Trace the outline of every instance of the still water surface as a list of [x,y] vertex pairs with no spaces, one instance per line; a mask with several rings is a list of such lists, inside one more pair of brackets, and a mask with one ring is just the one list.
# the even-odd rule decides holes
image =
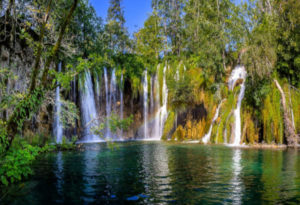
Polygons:
[[300,204],[300,151],[295,149],[285,150],[269,150],[243,149],[220,146],[207,146],[192,144],[171,144],[156,142],[127,142],[118,144],[113,150],[105,144],[91,144],[86,146],[84,151],[61,152],[44,155],[33,165],[35,173],[29,180],[22,185],[18,185],[7,194],[3,202],[11,204],[130,204],[278,204],[283,203]]

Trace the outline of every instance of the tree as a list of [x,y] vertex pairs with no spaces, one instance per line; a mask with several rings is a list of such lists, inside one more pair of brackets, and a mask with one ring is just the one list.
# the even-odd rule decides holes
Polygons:
[[228,63],[231,59],[231,56],[238,51],[243,41],[245,30],[242,26],[244,22],[239,8],[229,0],[200,1],[196,0],[189,0],[184,10],[186,14],[184,18],[185,26],[185,35],[186,55],[194,60],[198,66],[204,68],[208,68],[219,75],[215,76],[220,78],[226,69]]
[[127,32],[125,28],[125,22],[124,13],[121,7],[121,0],[110,0],[110,5],[108,9],[107,21],[106,30],[107,34],[109,37],[110,44],[110,48],[113,53],[120,52],[124,52],[125,50],[126,44],[128,44],[128,39]]
[[[24,121],[29,118],[30,118],[33,113],[36,112],[39,107],[42,103],[44,99],[44,93],[51,88],[49,81],[50,76],[49,71],[52,63],[57,56],[58,51],[61,45],[61,43],[67,27],[70,23],[73,14],[77,6],[78,0],[74,0],[70,9],[68,13],[64,19],[63,23],[60,28],[60,33],[59,31],[58,39],[52,49],[47,59],[46,60],[41,78],[41,83],[33,89],[28,92],[24,99],[19,102],[6,124],[6,135],[8,143],[5,150],[8,150],[14,138],[17,134],[22,129]],[[40,55],[37,55],[36,58],[40,58]],[[34,78],[35,79],[31,79],[35,81],[38,79]]]
[[276,32],[279,34],[277,39],[278,41],[277,52],[278,60],[276,66],[280,75],[289,79],[291,84],[298,86],[300,85],[300,24],[300,2],[296,0],[289,0],[285,1],[276,1],[274,6],[278,14],[278,27]]
[[156,14],[158,13],[154,11],[148,18],[145,22],[143,28],[138,31],[135,35],[136,39],[136,49],[137,53],[143,55],[146,60],[145,61],[151,65],[155,65],[157,63],[160,54],[163,49],[163,43],[164,39],[162,31],[162,27],[160,24],[160,17]]
[[168,47],[165,51],[165,55],[169,50],[175,55],[179,56],[181,52],[183,45],[182,46],[183,40],[183,21],[182,23],[183,9],[185,4],[185,0],[153,0],[152,3],[153,10],[158,13],[159,18],[160,17],[161,21],[161,25],[163,28],[164,34],[166,38],[166,39],[165,43],[169,46]]

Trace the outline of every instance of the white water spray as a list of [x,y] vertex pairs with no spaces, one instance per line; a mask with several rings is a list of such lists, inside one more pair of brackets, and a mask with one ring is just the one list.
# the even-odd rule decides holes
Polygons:
[[[123,120],[124,116],[124,104],[123,100],[124,102],[123,97],[124,99],[123,94],[123,82],[124,84],[123,80],[124,82],[123,77],[123,71],[121,74],[121,80],[120,95],[120,119]],[[121,129],[121,131],[120,138],[123,139],[123,129]]]
[[208,133],[203,137],[202,142],[206,144],[207,143],[210,141],[212,130],[213,126],[219,115],[219,111],[224,100],[222,100],[219,104],[216,110],[216,112],[212,120]]
[[147,139],[148,137],[148,82],[147,71],[146,69],[144,73],[143,88],[143,100],[144,116],[144,139]]
[[242,80],[242,82],[239,95],[238,97],[237,106],[235,110],[234,111],[235,120],[234,133],[234,140],[232,144],[234,146],[239,146],[241,142],[241,118],[240,114],[242,99],[243,101],[245,90],[245,82],[247,74],[247,73],[244,66],[238,66],[236,67],[235,67],[231,74],[230,78],[228,83],[229,89],[233,90],[238,80]]
[[95,141],[101,141],[100,137],[92,133],[91,129],[99,124],[98,122],[97,113],[95,102],[95,98],[94,93],[92,79],[89,71],[84,72],[84,76],[85,74],[84,83],[80,91],[81,110],[83,130],[84,137],[84,141],[92,142]]
[[[56,92],[55,105],[54,121],[54,125],[53,134],[56,138],[56,143],[62,143],[63,131],[63,126],[61,122],[60,116],[61,112],[61,108],[60,91],[60,87],[57,82]],[[58,72],[61,72],[61,63],[59,63],[58,68]]]
[[168,115],[167,109],[168,97],[168,91],[166,81],[166,75],[167,67],[165,66],[163,70],[163,75],[162,94],[162,104],[160,105],[159,86],[158,87],[159,83],[157,75],[155,79],[156,91],[156,100],[160,106],[157,112],[154,119],[154,127],[150,137],[148,138],[155,140],[160,140],[163,134],[164,125]]
[[[109,93],[108,78],[107,70],[108,69],[104,68],[104,75],[105,87],[105,91],[106,107],[106,117],[108,117],[109,116],[111,111],[110,110],[109,97]],[[107,135],[109,132],[109,122],[107,118],[106,123],[106,131],[105,135],[106,139],[108,137]]]

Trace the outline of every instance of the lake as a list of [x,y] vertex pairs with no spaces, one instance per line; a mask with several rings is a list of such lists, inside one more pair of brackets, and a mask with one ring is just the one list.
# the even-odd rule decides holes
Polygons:
[[78,151],[51,153],[42,156],[32,165],[35,173],[25,182],[10,188],[9,193],[2,197],[4,204],[109,204],[262,204],[278,204],[283,203],[300,204],[300,153],[298,149],[277,150],[236,148],[223,146],[207,146],[196,144],[177,144],[158,142],[124,142],[111,145],[105,143],[99,144],[84,144],[84,150]]

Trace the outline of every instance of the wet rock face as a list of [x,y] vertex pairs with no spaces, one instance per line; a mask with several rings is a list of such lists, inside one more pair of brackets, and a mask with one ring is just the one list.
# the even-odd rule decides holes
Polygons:
[[[16,40],[12,43],[10,43],[9,38],[5,38],[2,36],[4,40],[0,45],[0,69],[7,69],[13,77],[9,77],[6,81],[6,94],[12,96],[15,94],[24,95],[27,91],[30,83],[31,73],[35,58],[33,49],[27,43],[24,39],[20,39],[20,35],[16,35]],[[31,120],[25,122],[24,127],[24,134],[29,130],[36,133],[42,133],[44,134],[51,133],[51,123],[50,121],[52,109],[48,109],[49,106],[44,106],[40,108],[39,113],[33,116]],[[12,112],[15,107],[11,107],[0,113],[0,118],[8,119]],[[0,17],[0,28],[3,28],[2,20]],[[0,100],[5,96],[0,91]],[[7,30],[8,33],[10,28],[8,25]],[[41,60],[41,66],[43,66],[43,62]],[[39,39],[35,37],[34,39]]]
[[236,80],[235,85],[234,83],[233,87],[236,87],[242,84],[243,84],[244,80],[245,79],[240,79]]
[[190,119],[194,121],[199,121],[207,116],[207,111],[204,106],[204,104],[199,104],[201,105],[196,105],[192,108],[190,108],[182,112],[179,112],[177,115],[177,125],[180,125],[185,126],[185,123],[186,125],[188,119]]
[[207,112],[204,106],[204,104],[200,104],[202,105],[197,105],[190,111],[192,115],[192,119],[198,121],[202,119],[207,116]]

